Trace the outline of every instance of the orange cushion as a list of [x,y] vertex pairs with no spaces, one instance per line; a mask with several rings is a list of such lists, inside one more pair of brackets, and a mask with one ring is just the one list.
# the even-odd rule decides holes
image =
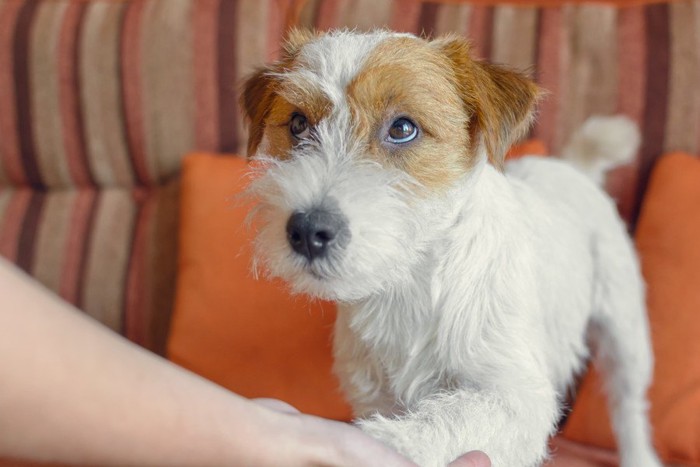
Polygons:
[[[648,284],[648,307],[656,362],[654,382],[650,390],[651,414],[657,448],[661,456],[669,462],[681,462],[686,465],[700,465],[700,228],[700,159],[677,153],[665,156],[660,160],[652,175],[639,221],[636,239],[645,278]],[[614,443],[598,376],[592,371],[583,381],[572,413],[563,434],[570,439],[599,446],[612,447]]]
[[171,360],[245,397],[271,397],[285,400],[304,412],[341,420],[349,419],[351,414],[338,389],[338,383],[331,372],[331,333],[335,315],[334,306],[287,295],[284,284],[254,279],[251,270],[250,234],[244,224],[248,207],[235,197],[245,186],[246,161],[242,158],[195,154],[185,158],[182,177],[180,237],[177,295],[168,346],[168,355]]
[[530,139],[519,143],[511,147],[506,156],[506,159],[514,159],[525,156],[547,156],[548,152],[546,146],[541,140],[534,139]]

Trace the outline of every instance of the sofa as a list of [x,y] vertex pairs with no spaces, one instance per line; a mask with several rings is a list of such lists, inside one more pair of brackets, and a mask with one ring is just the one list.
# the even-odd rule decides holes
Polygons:
[[[548,92],[527,139],[554,155],[590,114],[625,114],[638,124],[644,137],[635,161],[608,174],[606,186],[633,235],[636,231],[650,179],[662,155],[672,152],[698,154],[700,145],[700,0],[683,0],[672,2],[635,0],[561,2],[554,0],[511,1],[335,0],[0,0],[0,252],[65,300],[137,344],[209,377],[206,369],[197,365],[208,356],[191,357],[187,332],[204,334],[188,319],[181,290],[192,277],[183,275],[183,219],[195,222],[183,207],[199,205],[194,188],[183,191],[183,176],[191,186],[196,169],[183,173],[187,154],[200,153],[199,160],[226,160],[245,157],[246,129],[238,104],[240,80],[257,66],[276,57],[286,30],[292,26],[320,29],[387,27],[431,37],[451,32],[470,36],[476,55],[526,71]],[[238,379],[220,382],[239,392],[256,394],[251,374],[227,367]],[[605,441],[581,435],[555,441],[559,449],[577,452],[577,443],[596,444],[603,450],[611,448]],[[684,465],[700,465],[700,459],[670,453],[666,459]],[[587,453],[599,464],[614,463],[614,455]],[[229,323],[237,323],[235,299],[230,305]],[[243,293],[233,280],[228,287],[231,297]],[[256,359],[232,346],[228,351]],[[190,155],[191,167],[203,164]],[[333,384],[332,376],[323,376],[324,384]],[[231,235],[232,246],[244,237]],[[289,379],[275,384],[299,384]],[[217,353],[222,366],[228,361]],[[219,329],[223,341],[227,330]]]

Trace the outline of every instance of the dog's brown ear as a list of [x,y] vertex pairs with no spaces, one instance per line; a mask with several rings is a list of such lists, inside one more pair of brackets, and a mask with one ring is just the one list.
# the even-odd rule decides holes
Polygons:
[[265,121],[275,96],[277,81],[276,75],[290,68],[299,51],[306,43],[319,36],[319,33],[310,30],[293,28],[288,33],[282,47],[280,60],[273,64],[259,68],[245,79],[241,96],[241,106],[249,123],[249,132],[247,148],[247,153],[249,157],[255,153],[263,137],[265,126]]
[[485,146],[490,162],[502,171],[506,153],[512,143],[524,135],[531,122],[536,101],[542,93],[534,82],[522,74],[497,65],[471,59],[471,46],[467,40],[457,35],[437,39],[433,42],[445,53],[452,63],[464,103],[471,115],[469,131],[473,150],[482,142]]
[[274,71],[272,66],[259,68],[244,81],[243,90],[241,97],[241,106],[245,113],[246,118],[249,123],[249,130],[247,148],[247,153],[248,157],[254,155],[263,137],[265,126],[265,121],[270,109],[274,97],[275,79],[272,74]]

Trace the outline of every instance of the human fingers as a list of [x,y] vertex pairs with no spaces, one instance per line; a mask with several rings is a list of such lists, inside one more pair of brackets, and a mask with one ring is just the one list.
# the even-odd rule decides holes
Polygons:
[[452,462],[450,463],[448,467],[491,467],[491,463],[490,460],[486,454],[480,451],[472,451],[461,456]]

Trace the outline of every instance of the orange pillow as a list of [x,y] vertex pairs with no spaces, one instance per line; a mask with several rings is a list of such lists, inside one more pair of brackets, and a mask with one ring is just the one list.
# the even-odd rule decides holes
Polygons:
[[308,301],[301,297],[289,297],[283,284],[254,279],[251,270],[250,234],[244,223],[249,208],[235,197],[246,186],[246,159],[195,153],[187,157],[183,164],[181,202],[178,277],[176,300],[168,344],[168,356],[172,361],[246,397],[271,397],[285,400],[304,412],[340,420],[350,419],[351,412],[341,395],[337,381],[332,374],[331,333],[336,311],[331,304]]
[[[656,446],[661,456],[668,462],[681,462],[685,465],[700,465],[700,227],[700,160],[685,154],[674,153],[663,157],[653,172],[638,225],[636,239],[644,275],[648,285],[648,307],[656,361],[654,381],[649,393]],[[598,376],[592,371],[584,378],[571,415],[564,430],[564,435],[570,439],[598,446],[613,447],[614,443]]]

